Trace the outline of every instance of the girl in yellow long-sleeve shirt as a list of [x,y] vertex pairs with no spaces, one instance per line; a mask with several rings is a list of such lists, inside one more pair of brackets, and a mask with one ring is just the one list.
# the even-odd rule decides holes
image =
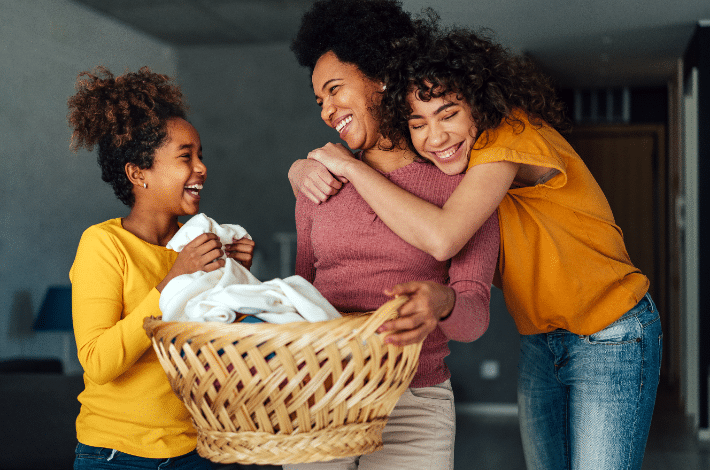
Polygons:
[[215,465],[195,453],[196,435],[188,411],[173,392],[142,325],[146,317],[160,315],[159,298],[163,288],[173,277],[202,270],[211,271],[224,265],[223,253],[250,267],[254,243],[245,239],[223,247],[214,234],[200,235],[178,254],[164,247],[179,228],[178,217],[197,214],[201,192],[206,176],[199,134],[187,120],[181,90],[166,76],[145,69],[115,77],[106,69],[79,74],[76,94],[69,99],[69,121],[73,129],[73,147],[91,149],[97,144],[103,180],[111,184],[117,197],[131,209],[126,217],[112,219],[88,228],[82,236],[70,274],[72,286],[73,321],[79,359],[84,371],[85,390],[79,395],[81,410],[76,422],[78,442],[74,468],[159,468],[212,469]]

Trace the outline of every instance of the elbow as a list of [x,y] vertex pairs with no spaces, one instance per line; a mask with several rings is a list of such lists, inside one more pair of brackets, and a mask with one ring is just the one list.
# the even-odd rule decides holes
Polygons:
[[485,319],[481,319],[481,322],[477,324],[472,328],[468,329],[468,331],[460,331],[460,334],[455,334],[449,337],[450,339],[458,342],[469,343],[477,340],[486,332],[489,325],[489,320],[487,315]]
[[79,361],[84,372],[85,377],[89,379],[92,382],[99,385],[104,385],[112,381],[115,377],[93,359],[87,354],[79,354]]
[[430,248],[426,251],[438,261],[440,262],[444,262],[455,256],[462,247],[457,245],[446,239],[446,237],[442,235],[435,238],[430,245]]
[[94,383],[98,385],[104,385],[112,381],[114,377],[109,377],[107,374],[103,373],[99,370],[90,366],[86,367],[82,361],[82,368],[83,366],[85,376]]

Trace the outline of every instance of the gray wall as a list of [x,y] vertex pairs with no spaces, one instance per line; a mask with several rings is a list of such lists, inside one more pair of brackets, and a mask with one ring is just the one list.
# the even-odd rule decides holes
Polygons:
[[[69,283],[68,274],[81,232],[91,224],[127,214],[127,209],[115,199],[109,186],[102,182],[94,153],[69,151],[70,131],[66,123],[66,100],[73,92],[76,73],[104,64],[116,74],[148,65],[155,71],[175,76],[190,104],[190,119],[200,133],[208,175],[200,210],[219,222],[243,225],[256,241],[258,250],[253,271],[262,280],[280,276],[280,248],[274,238],[276,233],[294,233],[294,198],[286,177],[290,163],[329,141],[337,141],[337,134],[323,124],[311,89],[309,72],[298,66],[286,43],[241,47],[210,47],[172,48],[64,0],[0,2],[0,67],[4,76],[0,82],[0,168],[6,180],[0,206],[0,360],[17,357],[62,357],[67,352],[61,334],[32,332],[31,325],[48,285]],[[451,344],[452,354],[448,361],[455,376],[454,385],[459,401],[512,402],[515,398],[515,361],[517,357],[517,335],[498,291],[494,291],[491,327],[481,340],[470,344]],[[487,359],[498,364],[500,376],[492,380],[481,380],[480,368]],[[70,371],[80,371],[72,349]]]
[[323,124],[313,94],[308,71],[298,65],[286,42],[277,44],[242,47],[210,47],[180,48],[178,54],[178,79],[190,103],[190,119],[200,133],[203,147],[204,161],[209,170],[200,210],[218,222],[242,225],[255,239],[260,254],[253,269],[258,278],[279,277],[280,249],[273,236],[279,232],[295,232],[294,213],[295,199],[287,178],[287,171],[294,160],[305,157],[309,151],[337,138],[337,134]]
[[102,182],[95,155],[87,152],[72,153],[69,148],[70,131],[66,121],[68,97],[73,94],[75,79],[79,72],[103,64],[118,73],[145,65],[167,74],[176,73],[176,52],[170,47],[64,0],[0,1],[0,68],[2,75],[0,87],[0,172],[3,176],[3,189],[0,198],[0,359],[10,357],[62,356],[64,344],[61,337],[54,333],[33,333],[31,325],[48,285],[69,283],[68,274],[81,233],[88,226],[106,219],[127,214],[124,206],[116,200],[109,186]]

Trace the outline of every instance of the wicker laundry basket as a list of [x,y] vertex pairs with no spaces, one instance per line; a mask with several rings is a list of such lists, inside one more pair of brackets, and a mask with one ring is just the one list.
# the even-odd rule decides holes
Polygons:
[[174,391],[183,401],[190,412],[198,434],[197,450],[200,455],[218,463],[269,464],[304,463],[370,453],[382,447],[381,433],[389,415],[416,372],[421,343],[402,347],[386,344],[376,330],[382,323],[397,316],[397,309],[408,299],[403,296],[389,301],[371,314],[350,316],[318,323],[301,322],[284,324],[233,324],[185,322],[164,322],[157,318],[146,318],[144,325]]

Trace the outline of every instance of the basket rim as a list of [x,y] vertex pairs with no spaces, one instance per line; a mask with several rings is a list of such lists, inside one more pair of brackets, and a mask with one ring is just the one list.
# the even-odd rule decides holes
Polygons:
[[226,334],[238,333],[246,335],[262,332],[266,329],[273,330],[272,332],[285,334],[292,333],[306,334],[311,331],[317,331],[323,328],[331,328],[339,323],[353,323],[362,330],[371,329],[373,333],[382,323],[391,318],[395,318],[398,314],[398,310],[409,298],[403,294],[389,300],[373,312],[367,312],[343,316],[339,318],[315,322],[303,321],[284,323],[243,323],[239,322],[233,323],[186,321],[163,321],[161,316],[149,316],[144,319],[143,327],[149,337],[153,337],[158,329],[179,325],[183,329],[193,331],[211,331]]

